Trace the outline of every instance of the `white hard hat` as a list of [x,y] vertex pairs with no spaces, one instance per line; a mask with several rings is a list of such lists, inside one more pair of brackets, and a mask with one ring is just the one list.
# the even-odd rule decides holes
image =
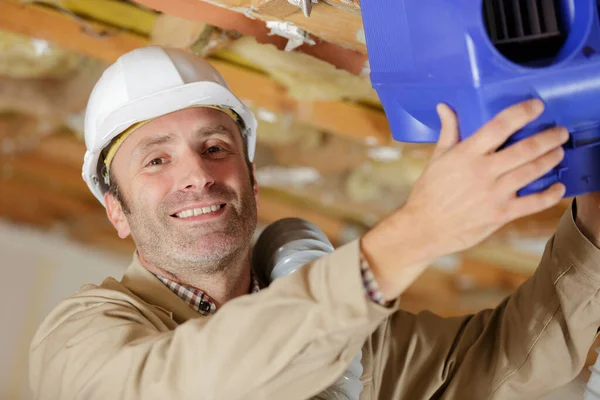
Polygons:
[[192,106],[212,106],[231,111],[239,117],[243,125],[242,135],[246,142],[249,160],[252,162],[255,150],[257,121],[251,110],[244,105],[231,91],[222,76],[206,61],[182,50],[152,46],[137,49],[123,55],[105,71],[93,89],[86,109],[84,130],[86,147],[82,175],[89,188],[98,200],[104,205],[104,193],[109,189],[102,173],[104,165],[101,155],[106,146],[117,136],[136,123],[159,117],[166,114]]

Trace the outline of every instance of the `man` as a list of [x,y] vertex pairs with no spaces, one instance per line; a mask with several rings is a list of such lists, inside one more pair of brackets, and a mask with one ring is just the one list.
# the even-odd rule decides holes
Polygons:
[[37,399],[307,399],[329,387],[339,378],[354,356],[362,349],[362,399],[532,399],[571,380],[580,371],[600,323],[597,295],[600,284],[599,262],[600,214],[593,194],[577,199],[578,208],[566,212],[533,277],[495,309],[465,317],[444,319],[427,312],[415,316],[399,309],[402,293],[435,258],[474,246],[511,220],[557,205],[565,191],[560,183],[539,194],[517,198],[516,191],[556,166],[564,156],[561,146],[569,138],[565,128],[555,127],[497,152],[509,136],[542,114],[543,103],[530,100],[503,111],[473,136],[459,143],[457,117],[443,104],[438,109],[442,123],[441,137],[432,160],[412,191],[406,204],[362,237],[260,290],[251,270],[251,238],[256,222],[258,190],[252,170],[256,123],[250,111],[233,96],[220,76],[206,63],[180,51],[149,47],[126,54],[107,70],[94,89],[87,110],[84,177],[121,237],[132,235],[137,247],[133,262],[120,281],[109,278],[99,286],[88,285],[56,307],[41,326],[31,345],[30,378]]

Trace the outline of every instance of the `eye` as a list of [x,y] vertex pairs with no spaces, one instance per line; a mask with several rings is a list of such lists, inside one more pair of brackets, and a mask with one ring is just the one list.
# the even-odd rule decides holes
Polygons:
[[206,153],[211,154],[217,153],[222,151],[223,149],[219,146],[210,146],[206,151]]
[[225,147],[221,145],[212,145],[212,146],[205,147],[207,148],[203,151],[203,156],[207,157],[211,159],[220,159],[226,157],[229,153],[226,147]]
[[161,165],[165,163],[166,163],[166,158],[162,157],[158,157],[151,160],[147,165],[150,166],[154,166]]

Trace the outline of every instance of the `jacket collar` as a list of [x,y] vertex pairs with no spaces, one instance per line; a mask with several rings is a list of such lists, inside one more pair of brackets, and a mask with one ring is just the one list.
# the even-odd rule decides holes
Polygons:
[[137,252],[135,252],[131,263],[125,272],[120,282],[137,296],[147,303],[161,309],[169,314],[179,324],[191,319],[200,317],[201,316],[167,287],[153,274],[142,266],[137,254]]

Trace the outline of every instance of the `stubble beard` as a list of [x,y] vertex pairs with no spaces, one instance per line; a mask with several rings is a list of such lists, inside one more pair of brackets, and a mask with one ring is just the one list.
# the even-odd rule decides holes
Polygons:
[[[163,204],[157,212],[142,211],[132,207],[128,219],[132,235],[139,252],[147,263],[155,267],[167,271],[175,277],[187,280],[200,274],[213,275],[222,273],[233,263],[244,258],[250,259],[251,241],[257,223],[256,202],[252,188],[249,184],[238,197],[230,188],[216,187],[211,190],[216,197],[228,199],[225,212],[221,217],[214,221],[209,221],[188,226],[178,223],[164,210],[171,209],[169,204]],[[198,197],[178,195],[167,203],[176,202],[180,204],[193,201],[201,201]],[[146,218],[152,214],[152,218]]]

